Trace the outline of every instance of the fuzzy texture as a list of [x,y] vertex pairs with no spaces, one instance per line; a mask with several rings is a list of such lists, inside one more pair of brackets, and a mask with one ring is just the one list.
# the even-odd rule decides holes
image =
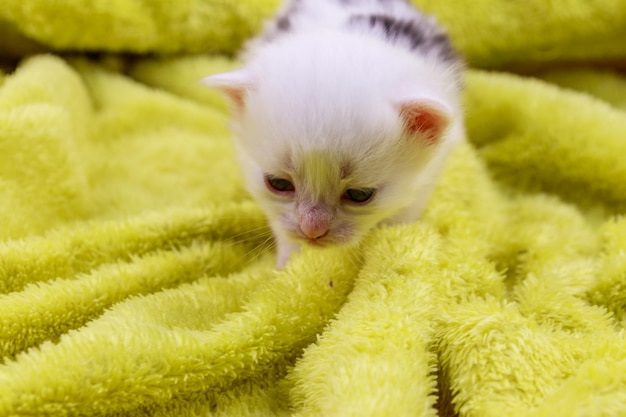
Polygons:
[[[317,416],[622,416],[626,407],[626,189],[626,114],[618,91],[626,91],[626,77],[606,70],[551,68],[576,56],[590,63],[626,57],[622,32],[626,7],[610,1],[572,1],[566,10],[540,0],[518,3],[485,0],[473,3],[448,1],[418,2],[442,20],[470,62],[502,67],[518,62],[551,64],[535,78],[470,69],[464,97],[469,141],[455,150],[420,223],[380,228],[364,238],[360,248],[307,249],[279,272],[274,268],[271,238],[263,212],[246,193],[227,123],[229,113],[222,97],[194,82],[205,75],[232,70],[240,65],[223,57],[191,56],[160,60],[108,58],[95,63],[49,55],[21,59],[14,72],[7,64],[0,78],[0,416]],[[33,20],[15,23],[54,39],[60,30],[53,16],[79,21],[85,14],[72,15],[69,0],[51,11],[43,1],[4,2],[0,14],[28,9]],[[133,48],[118,32],[98,37],[97,26],[64,24],[69,49],[80,49],[78,33],[105,51],[111,42]],[[259,26],[258,2],[237,2],[245,21],[235,28],[205,24],[215,40]],[[106,16],[121,16],[142,1],[109,2]],[[216,17],[233,9],[223,1],[195,2],[214,9]],[[170,2],[172,17],[193,3]],[[190,46],[195,29],[181,20]],[[129,19],[158,20],[158,15],[130,15]],[[584,39],[579,48],[571,48],[571,39]],[[119,23],[124,30],[142,30]]]
[[32,0],[25,2],[18,0],[5,0],[0,11],[0,21],[11,28],[2,33],[18,33],[22,35],[18,44],[16,36],[12,36],[14,43],[2,49],[12,53],[30,53],[34,50],[48,49],[76,51],[106,51],[144,53],[155,52],[162,53],[203,52],[208,49],[214,52],[232,52],[260,27],[262,20],[270,16],[280,4],[280,0],[250,0],[234,3],[222,1],[187,1],[173,6],[170,1],[118,0],[113,4],[99,1],[91,2],[88,6],[81,0],[72,0],[59,3],[51,3],[46,0]]

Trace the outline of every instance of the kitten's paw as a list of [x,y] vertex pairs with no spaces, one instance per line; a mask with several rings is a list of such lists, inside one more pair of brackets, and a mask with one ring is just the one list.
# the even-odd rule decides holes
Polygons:
[[299,246],[289,241],[283,241],[282,239],[278,239],[277,245],[278,249],[276,267],[280,269],[284,267],[287,263],[291,254],[299,251]]
[[278,255],[276,263],[276,267],[277,269],[281,269],[285,267],[289,259],[289,255],[285,255],[281,256],[282,255]]

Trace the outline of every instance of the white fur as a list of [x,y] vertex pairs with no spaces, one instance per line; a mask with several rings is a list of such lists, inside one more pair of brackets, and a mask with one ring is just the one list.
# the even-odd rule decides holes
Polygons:
[[[377,224],[415,221],[421,213],[444,165],[446,154],[463,135],[456,70],[431,57],[419,57],[414,52],[392,45],[370,34],[344,30],[338,23],[346,11],[337,5],[337,0],[316,0],[302,3],[311,10],[306,13],[299,13],[295,31],[270,42],[254,44],[247,52],[245,70],[207,79],[208,84],[241,92],[245,105],[236,112],[233,125],[237,140],[237,149],[249,190],[267,214],[278,243],[279,265],[283,265],[292,251],[296,250],[303,241],[299,227],[303,210],[314,205],[322,205],[332,212],[331,230],[322,243],[335,244],[356,241]],[[428,102],[445,113],[452,122],[434,146],[407,137],[398,106],[407,102]],[[290,179],[298,191],[292,199],[271,192],[264,184],[264,174]],[[339,198],[348,188],[377,188],[377,193],[369,204],[362,206],[347,204]],[[361,2],[363,8],[379,6],[379,1]],[[407,6],[400,2],[390,2],[400,8]]]
[[[342,29],[351,16],[357,14],[369,15],[383,13],[388,16],[393,16],[397,18],[406,18],[410,17],[419,19],[422,15],[413,7],[403,0],[388,1],[374,0],[356,0],[345,2],[338,0],[292,0],[285,3],[283,9],[278,15],[290,14],[290,31],[299,33],[314,32],[325,29]],[[261,36],[248,42],[248,50],[254,50],[264,41],[265,37]],[[271,32],[275,22],[270,21],[266,26],[266,32]],[[370,28],[363,28],[363,32],[369,32]]]

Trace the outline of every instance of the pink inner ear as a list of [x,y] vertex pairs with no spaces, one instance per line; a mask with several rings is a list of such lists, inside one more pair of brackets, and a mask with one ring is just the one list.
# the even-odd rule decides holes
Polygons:
[[400,115],[403,120],[406,132],[411,136],[417,136],[428,145],[433,145],[439,140],[443,132],[449,123],[449,119],[444,110],[439,108],[435,105],[429,103],[419,102],[410,102],[401,104],[400,109]]
[[245,108],[245,102],[247,91],[252,87],[252,77],[244,70],[240,70],[227,73],[219,74],[207,77],[201,81],[206,85],[217,89],[221,92],[228,98],[231,103],[236,114],[239,114],[243,112]]
[[245,89],[240,87],[230,86],[218,86],[218,89],[229,98],[235,110],[239,113],[243,112],[245,105],[244,99],[245,95]]

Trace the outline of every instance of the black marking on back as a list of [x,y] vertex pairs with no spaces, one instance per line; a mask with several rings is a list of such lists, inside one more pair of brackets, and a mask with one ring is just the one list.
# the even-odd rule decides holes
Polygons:
[[434,20],[423,17],[420,19],[399,19],[395,17],[383,14],[377,14],[369,15],[361,14],[350,17],[349,25],[361,26],[365,25],[371,28],[380,30],[384,35],[386,40],[395,43],[402,41],[406,42],[410,49],[423,54],[429,54],[434,53],[441,59],[446,62],[457,62],[459,58],[446,33],[438,26]]
[[[346,23],[346,28],[350,29],[370,31],[373,36],[381,37],[387,42],[401,46],[421,55],[430,55],[446,63],[455,64],[462,61],[453,47],[447,34],[434,18],[424,15],[416,8],[403,6],[407,13],[398,13],[395,3],[403,3],[410,6],[409,0],[376,0],[380,5],[379,11],[372,14],[353,14]],[[284,34],[298,29],[295,25],[295,16],[305,12],[304,6],[307,1],[320,1],[318,0],[290,0],[283,11],[266,29],[260,37],[264,42],[272,41]],[[349,11],[355,6],[360,5],[364,0],[335,0]]]

